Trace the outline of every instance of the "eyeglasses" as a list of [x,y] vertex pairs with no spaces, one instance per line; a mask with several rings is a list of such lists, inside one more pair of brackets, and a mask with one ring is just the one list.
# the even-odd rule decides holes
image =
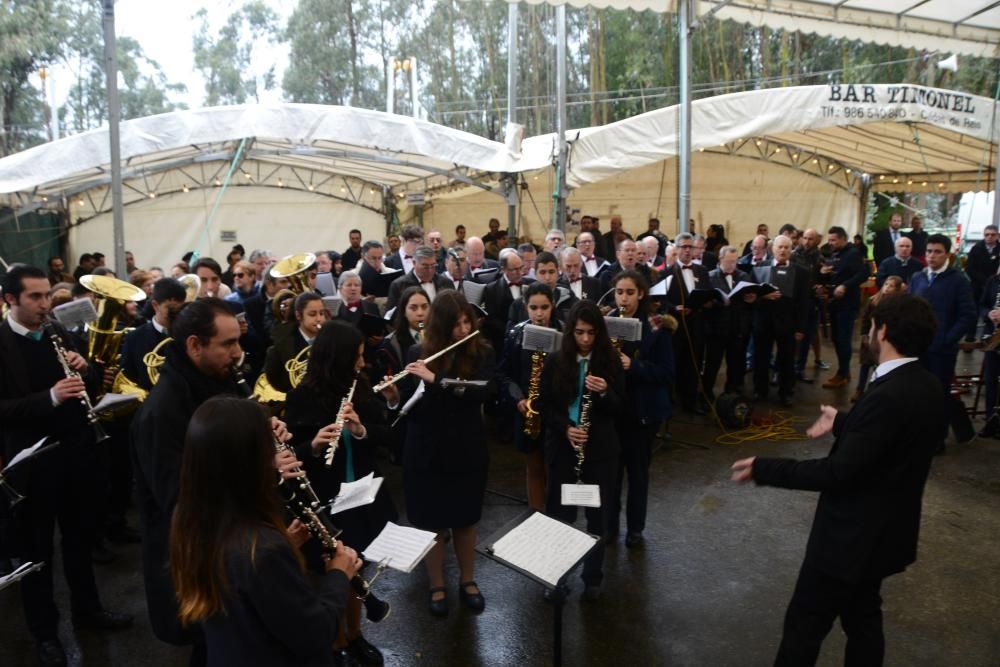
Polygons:
[[239,273],[235,273],[232,275],[236,278],[241,278],[246,276],[246,274],[241,272]]
[[688,249],[692,249],[695,247],[692,245],[678,245],[680,246],[676,246],[680,249],[685,249],[690,250]]

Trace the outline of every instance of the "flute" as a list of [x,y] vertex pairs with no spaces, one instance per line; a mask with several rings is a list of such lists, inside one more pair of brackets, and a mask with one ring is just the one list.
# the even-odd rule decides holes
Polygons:
[[[467,336],[423,360],[424,363],[428,363],[436,359],[466,342],[475,336],[479,334],[479,329],[471,333]],[[390,386],[396,383],[411,373],[407,370],[403,370],[390,378],[373,387],[373,391],[377,393]]]
[[335,454],[338,447],[340,434],[342,433],[345,421],[343,413],[347,404],[351,402],[357,383],[357,378],[355,378],[348,392],[343,398],[338,411],[335,425],[337,428],[337,438],[331,441],[325,456],[325,463],[327,467],[332,466]]

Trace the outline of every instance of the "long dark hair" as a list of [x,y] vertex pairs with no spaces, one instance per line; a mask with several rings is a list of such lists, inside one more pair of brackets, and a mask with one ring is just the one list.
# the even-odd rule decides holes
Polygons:
[[[421,357],[425,358],[449,346],[457,341],[452,340],[452,331],[462,315],[467,317],[471,325],[470,333],[477,330],[477,322],[476,313],[463,294],[454,290],[444,290],[437,294],[431,306],[428,316],[426,331],[422,345]],[[476,336],[455,350],[452,357],[455,361],[449,366],[460,377],[472,377],[481,356],[482,336]],[[448,355],[429,363],[430,370],[437,373],[449,367],[447,361]]]
[[578,301],[571,309],[566,319],[561,347],[554,359],[553,387],[558,405],[568,405],[577,394],[578,387],[577,358],[578,350],[574,334],[574,330],[578,321],[593,326],[596,333],[590,359],[589,374],[601,377],[610,382],[620,367],[621,363],[609,337],[603,315],[597,305],[589,301]]
[[260,529],[269,527],[286,534],[279,498],[275,490],[277,480],[273,460],[275,453],[269,419],[261,406],[249,400],[218,396],[208,400],[197,409],[189,422],[181,467],[179,496],[171,524],[170,547],[170,569],[179,602],[179,617],[184,626],[223,612],[222,599],[228,585],[226,570],[227,553],[234,548],[246,548],[249,559],[253,560]]
[[[338,402],[348,391],[355,377],[354,371],[358,350],[365,338],[358,328],[338,321],[324,323],[311,347],[306,374],[301,385],[316,391],[323,401]],[[359,377],[359,389],[363,378]],[[354,395],[359,395],[357,388]]]
[[633,269],[624,271],[615,276],[612,281],[612,287],[616,288],[618,283],[624,279],[632,280],[636,288],[641,291],[643,295],[638,304],[636,312],[636,316],[641,318],[653,311],[655,307],[650,296],[650,288],[649,283],[645,276],[640,272]]
[[407,349],[414,343],[406,315],[406,309],[411,298],[416,295],[423,295],[430,305],[430,299],[426,292],[419,286],[412,286],[405,289],[402,293],[398,301],[392,321],[392,329],[400,345],[400,349],[404,355]]

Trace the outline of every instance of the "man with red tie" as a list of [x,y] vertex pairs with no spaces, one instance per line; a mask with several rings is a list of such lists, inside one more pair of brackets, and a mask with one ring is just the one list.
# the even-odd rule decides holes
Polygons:
[[808,270],[798,264],[790,261],[793,242],[787,237],[778,235],[772,243],[773,259],[770,266],[759,266],[753,269],[754,282],[774,285],[779,290],[762,296],[756,308],[753,330],[754,395],[757,400],[763,400],[767,397],[769,386],[769,362],[773,346],[777,349],[775,359],[779,385],[779,402],[786,407],[790,406],[795,383],[795,357],[796,343],[803,340],[808,325],[810,300]]
[[509,250],[501,254],[500,265],[501,277],[489,284],[484,291],[484,306],[487,312],[487,316],[481,329],[496,350],[502,351],[508,315],[512,303],[521,296],[522,285],[525,286],[533,281],[522,278],[523,262],[515,250]]
[[683,233],[676,236],[677,259],[667,275],[672,276],[667,292],[667,300],[680,324],[674,343],[676,388],[679,402],[686,411],[704,416],[705,410],[699,395],[700,374],[704,355],[704,320],[703,311],[710,303],[698,309],[693,309],[685,305],[689,294],[696,289],[712,289],[709,271],[704,267],[693,262],[694,238],[690,233]]
[[397,279],[391,284],[386,304],[386,310],[394,308],[397,304],[401,295],[408,287],[415,286],[421,287],[432,303],[440,291],[453,288],[452,282],[444,276],[436,273],[436,254],[433,248],[426,246],[419,246],[414,253],[415,262],[413,270]]
[[[470,237],[466,243],[466,253],[468,264],[464,279],[473,281],[486,283],[491,282],[498,277],[499,271],[488,271],[491,269],[499,269],[499,263],[495,260],[489,259],[485,257],[485,245],[480,237]],[[476,273],[484,271],[483,278],[478,277]]]
[[413,268],[416,249],[423,244],[424,235],[422,230],[419,226],[413,225],[405,225],[400,234],[402,241],[399,251],[386,258],[385,265],[391,268],[404,270],[404,274],[409,273]]
[[583,274],[583,262],[581,252],[576,248],[570,246],[563,249],[559,255],[561,274],[557,284],[564,287],[568,288],[576,299],[596,302],[602,294],[599,281],[595,278]]
[[583,268],[587,276],[594,277],[606,260],[602,257],[596,255],[596,244],[594,234],[588,231],[582,231],[577,237],[576,242],[576,246],[581,256],[583,263]]

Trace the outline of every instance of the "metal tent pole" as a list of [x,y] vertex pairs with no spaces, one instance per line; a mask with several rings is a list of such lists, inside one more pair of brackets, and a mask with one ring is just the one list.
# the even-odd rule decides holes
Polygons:
[[691,57],[690,35],[691,31],[690,0],[680,0],[678,4],[679,60],[679,87],[680,91],[679,116],[678,158],[679,162],[677,210],[679,233],[689,231],[691,184],[691,95],[690,87]]
[[108,100],[108,114],[110,149],[111,188],[113,217],[114,267],[118,276],[126,280],[126,267],[122,192],[122,183],[119,128],[120,116],[120,105],[117,84],[117,76],[118,72],[116,46],[114,0],[103,0],[104,62]]
[[556,60],[557,134],[559,145],[554,214],[555,218],[553,226],[565,232],[566,222],[566,171],[568,153],[566,139],[566,48],[567,44],[565,4],[559,4],[556,8],[556,23],[557,29]]
[[[516,105],[518,58],[517,43],[518,21],[518,3],[509,3],[508,8],[508,60],[507,83],[507,130],[510,131],[513,123],[516,123]],[[509,175],[506,197],[508,204],[508,234],[513,239],[517,239],[517,178],[516,174]]]

